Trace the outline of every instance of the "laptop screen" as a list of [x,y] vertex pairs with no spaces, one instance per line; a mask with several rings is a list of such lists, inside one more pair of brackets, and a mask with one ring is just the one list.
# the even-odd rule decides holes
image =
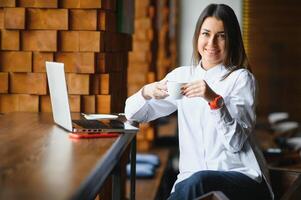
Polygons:
[[72,123],[69,104],[68,97],[66,81],[64,69],[64,65],[63,63],[51,62],[46,62],[46,70],[49,87],[51,101],[53,116],[55,123],[72,132]]

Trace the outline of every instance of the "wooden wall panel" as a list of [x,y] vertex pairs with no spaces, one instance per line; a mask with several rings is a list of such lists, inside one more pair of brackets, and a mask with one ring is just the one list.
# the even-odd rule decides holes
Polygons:
[[22,43],[22,50],[27,51],[37,51],[52,52],[56,52],[57,50],[57,31],[44,30],[42,31],[36,30],[38,31],[23,31],[21,35]]
[[4,29],[4,9],[0,7],[0,29]]
[[20,7],[37,8],[58,8],[58,0],[18,0],[18,6]]
[[89,93],[89,75],[85,74],[78,74],[69,73],[65,75],[67,76],[66,77],[68,92],[69,94],[88,95]]
[[54,57],[53,53],[51,52],[33,52],[33,65],[32,63],[33,72],[46,72],[45,62],[48,61],[53,61]]
[[64,63],[65,65],[65,72],[82,73],[94,73],[95,56],[94,53],[90,53],[86,52],[84,53],[80,52],[68,53],[59,52],[55,54],[55,61]]
[[[51,107],[45,69],[45,61],[54,61],[64,63],[69,94],[70,107],[72,112],[86,112],[90,113],[101,112],[123,112],[127,88],[127,79],[128,53],[132,48],[132,38],[131,34],[117,32],[117,0],[111,0],[10,0],[0,0],[0,92],[1,96],[0,103],[0,113],[20,111],[51,112]],[[21,105],[23,100],[35,99],[31,103]]]
[[70,9],[70,26],[71,30],[96,30],[97,28],[97,10],[95,9],[87,9],[89,10],[81,9]]
[[102,4],[103,1],[101,0],[62,0],[61,2],[61,6],[64,8],[81,8],[90,9],[101,8],[103,7]]
[[8,86],[9,84],[8,79],[9,81],[8,77],[9,77],[8,73],[4,72],[0,72],[0,93],[8,93]]
[[82,112],[87,113],[95,113],[96,111],[96,99],[94,95],[82,95],[81,98],[81,108]]
[[2,30],[1,33],[1,50],[11,50],[16,51],[20,50],[20,31],[18,30]]
[[99,113],[111,113],[111,96],[109,95],[97,95],[96,98],[96,112]]
[[11,73],[10,76],[10,92],[16,94],[31,94],[44,95],[47,93],[46,74],[44,73]]
[[0,54],[0,61],[1,71],[8,72],[31,72],[32,70],[32,52],[18,51],[1,51]]
[[3,112],[14,112],[18,111],[23,112],[38,112],[39,110],[39,96],[35,95],[21,94],[6,94],[4,95],[0,95],[0,111]]
[[16,5],[16,0],[1,0],[0,3],[0,7],[15,7]]
[[53,30],[67,30],[68,28],[68,9],[44,9],[30,8],[28,9],[27,10],[27,18],[28,16],[27,23],[27,28],[30,29],[35,29],[42,30],[40,29]]
[[50,100],[50,96],[48,95],[42,95],[38,97],[40,98],[39,99],[40,111],[43,112],[52,112],[51,102]]
[[4,8],[4,27],[7,29],[24,29],[25,27],[25,9],[23,8]]

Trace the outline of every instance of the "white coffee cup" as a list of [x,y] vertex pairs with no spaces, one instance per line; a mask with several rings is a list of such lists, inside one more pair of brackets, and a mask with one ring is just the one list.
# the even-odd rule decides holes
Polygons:
[[186,83],[184,83],[173,81],[167,81],[167,88],[169,96],[174,99],[180,99],[183,97],[183,93],[182,95],[181,90],[182,86]]

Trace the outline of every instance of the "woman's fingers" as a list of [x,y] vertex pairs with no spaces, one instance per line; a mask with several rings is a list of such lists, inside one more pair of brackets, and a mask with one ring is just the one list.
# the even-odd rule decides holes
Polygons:
[[[204,80],[198,80],[190,83],[188,83],[182,86],[182,94],[189,98],[194,97],[202,97],[208,100],[212,99],[211,97],[215,95],[214,91],[212,91],[212,90]],[[145,86],[142,91],[143,96],[147,99],[153,98],[158,99],[163,99],[169,96],[167,89],[167,80],[162,80],[164,81],[156,82],[152,83]]]
[[153,95],[154,98],[157,99],[162,99],[168,96],[168,93],[166,91],[162,90],[156,90]]
[[204,92],[206,89],[206,85],[204,81],[202,80],[197,80],[199,81],[195,81],[184,85],[183,88],[183,94],[188,97],[195,97],[200,96],[198,97],[203,97],[204,93]]
[[157,82],[157,88],[161,90],[167,91],[167,80],[165,80],[161,82]]
[[154,92],[153,93],[153,97],[156,99],[162,99],[168,96],[167,87],[166,82],[167,84],[167,81],[163,81],[161,82],[157,82],[155,86]]
[[209,102],[216,97],[217,94],[216,94],[204,80],[198,80],[185,85],[183,88],[183,94],[188,97],[201,97],[205,99],[205,100]]
[[201,97],[209,101],[213,98],[211,97],[216,95],[215,93],[204,80],[198,80],[185,85],[183,88],[183,94],[188,97]]

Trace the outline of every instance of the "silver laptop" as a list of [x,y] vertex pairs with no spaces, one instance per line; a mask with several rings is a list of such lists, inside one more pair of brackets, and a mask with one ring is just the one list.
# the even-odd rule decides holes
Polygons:
[[[54,122],[58,125],[69,131],[74,133],[78,133],[115,132],[125,132],[125,129],[128,130],[128,124],[126,127],[125,124],[126,120],[121,116],[116,119],[90,120],[85,119],[82,117],[77,120],[71,120],[71,114],[69,104],[65,75],[64,68],[64,64],[55,62],[46,62],[46,70],[48,81],[50,95]],[[136,127],[131,127],[136,130]]]

